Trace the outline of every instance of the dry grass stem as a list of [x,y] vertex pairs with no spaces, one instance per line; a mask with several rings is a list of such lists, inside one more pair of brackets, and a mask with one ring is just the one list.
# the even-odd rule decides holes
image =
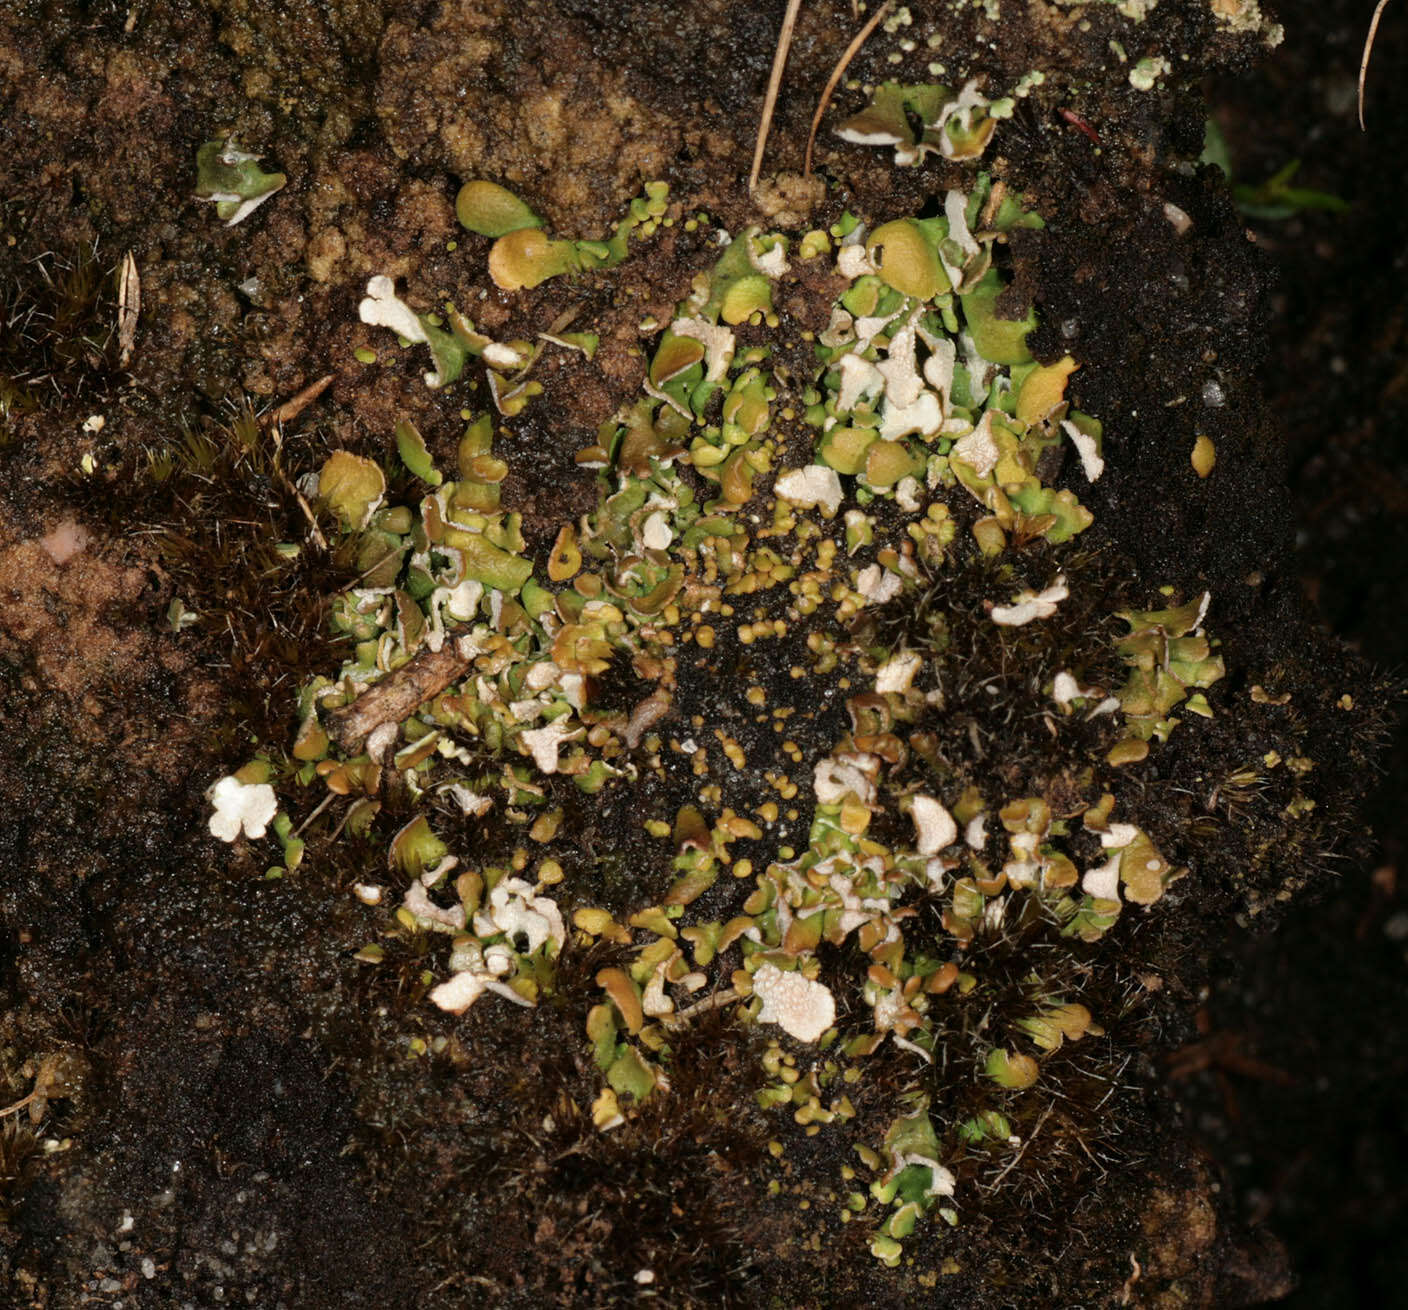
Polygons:
[[1361,130],[1366,130],[1364,107],[1365,86],[1368,66],[1380,19],[1389,0],[1378,0],[1372,16],[1362,55],[1358,79],[1358,117]]
[[300,414],[310,403],[321,395],[335,379],[336,374],[328,374],[304,388],[289,400],[270,413],[263,416],[261,421],[266,427],[270,424],[280,425],[290,422]]
[[32,1103],[38,1096],[40,1092],[36,1089],[23,1098],[9,1106],[0,1109],[0,1119],[24,1108]]
[[803,177],[810,177],[812,170],[812,158],[815,140],[821,120],[832,96],[846,69],[865,42],[893,5],[894,0],[885,0],[857,33],[841,56],[824,87],[811,123],[805,154]]
[[767,139],[800,5],[801,0],[790,0],[783,19],[761,116],[749,180],[749,194],[755,190],[759,177]]
[[736,988],[731,987],[708,997],[673,1014],[661,1016],[662,1025],[668,1029],[677,1029],[682,1027],[698,1015],[722,1008],[741,998]]
[[281,482],[294,497],[310,526],[310,537],[319,549],[327,551],[327,542],[319,527],[314,513],[306,498],[296,485],[284,472],[281,465],[283,424],[291,421],[323,393],[335,379],[335,374],[328,374],[312,383],[276,409],[261,416],[260,423],[265,426],[272,425],[276,453],[275,470]]
[[118,289],[119,293],[118,308],[119,367],[126,368],[132,357],[141,304],[140,281],[134,255],[129,251],[125,255],[120,267]]

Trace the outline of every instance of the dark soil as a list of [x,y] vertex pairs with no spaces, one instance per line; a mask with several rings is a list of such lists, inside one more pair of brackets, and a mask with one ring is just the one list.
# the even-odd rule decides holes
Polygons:
[[[1298,180],[1349,200],[1349,212],[1254,224],[1253,236],[1277,269],[1269,306],[1271,351],[1259,377],[1287,442],[1301,581],[1324,623],[1397,681],[1408,664],[1408,628],[1401,619],[1408,547],[1404,292],[1406,272],[1398,181],[1387,164],[1403,146],[1405,29],[1387,10],[1367,80],[1367,134],[1360,134],[1352,108],[1363,35],[1359,10],[1336,4],[1297,15],[1281,51],[1246,77],[1214,80],[1209,92],[1235,151],[1238,177],[1258,182],[1295,157],[1303,161]],[[1408,1031],[1400,1017],[1408,988],[1403,889],[1405,724],[1401,712],[1379,769],[1363,777],[1364,821],[1378,836],[1372,859],[1337,858],[1330,883],[1290,911],[1275,933],[1231,942],[1217,964],[1207,1006],[1213,1030],[1268,1066],[1262,1074],[1203,1075],[1184,1084],[1196,1129],[1225,1168],[1243,1215],[1279,1235],[1290,1248],[1300,1286],[1284,1303],[1298,1308],[1395,1304],[1408,1280],[1408,1256],[1402,1241],[1408,1137],[1401,1086],[1408,1071]]]
[[[530,1030],[483,1006],[450,1023],[424,1005],[422,946],[400,944],[375,971],[350,960],[376,926],[347,890],[378,851],[346,841],[281,881],[206,835],[204,789],[261,743],[288,738],[299,682],[336,662],[325,604],[358,570],[337,551],[280,563],[270,546],[307,537],[291,483],[337,446],[382,456],[395,419],[408,416],[443,457],[481,394],[438,395],[355,314],[366,277],[387,272],[421,311],[449,297],[500,338],[530,334],[572,302],[603,340],[597,359],[545,371],[505,488],[541,561],[556,523],[594,503],[571,455],[640,383],[639,320],[666,314],[710,257],[706,231],[662,233],[611,280],[504,295],[484,275],[487,244],[453,222],[458,182],[482,174],[513,187],[565,236],[603,236],[647,178],[729,228],[915,213],[961,175],[949,165],[896,171],[883,153],[820,142],[821,187],[778,186],[760,214],[744,182],[782,4],[373,3],[32,2],[0,14],[0,724],[8,747],[0,781],[0,1100],[19,1100],[47,1066],[63,1071],[40,1114],[10,1114],[0,1128],[0,1301],[18,1306],[628,1305],[647,1267],[665,1304],[1046,1306],[1259,1304],[1299,1284],[1288,1305],[1390,1305],[1408,1277],[1403,1246],[1408,908],[1401,889],[1403,729],[1385,751],[1408,645],[1398,614],[1408,549],[1408,294],[1398,161],[1405,145],[1404,22],[1389,8],[1371,70],[1368,135],[1353,122],[1361,5],[1299,6],[1278,52],[1221,31],[1204,3],[1164,1],[1137,31],[1146,47],[1188,56],[1152,93],[1133,91],[1108,42],[1131,29],[1106,6],[941,6],[948,82],[978,71],[1005,87],[1031,67],[1060,70],[1000,128],[988,162],[1050,220],[1009,250],[1019,287],[1038,302],[1041,357],[1076,353],[1075,401],[1107,423],[1109,472],[1087,499],[1105,536],[1090,569],[1110,588],[1210,588],[1237,694],[1258,682],[1295,695],[1161,756],[1167,795],[1243,763],[1259,732],[1293,735],[1316,760],[1319,814],[1301,846],[1280,843],[1256,806],[1198,826],[1160,800],[1139,818],[1200,861],[1160,926],[1122,938],[1130,970],[1158,964],[1163,1002],[1138,1032],[1126,1131],[1100,1167],[1017,1188],[1011,1203],[960,1229],[962,1268],[941,1282],[879,1267],[807,1172],[822,1139],[788,1138],[789,1180],[777,1196],[756,1054],[705,1022],[676,1050],[670,1098],[605,1138],[584,1117],[598,1081],[582,1038],[589,981],[610,953],[575,950]],[[847,0],[804,4],[768,156],[770,169],[797,169],[821,84],[857,25]],[[1209,102],[1226,130],[1239,180],[1257,181],[1301,157],[1300,182],[1350,199],[1350,211],[1247,223],[1217,171],[1195,165]],[[197,146],[229,132],[289,176],[289,186],[233,230],[190,196]],[[141,273],[143,312],[132,362],[119,365],[113,269],[130,250]],[[874,38],[852,76],[923,81],[933,52]],[[272,447],[254,417],[329,372],[335,381]],[[596,860],[602,898],[630,899],[631,848]],[[69,518],[89,535],[84,550],[58,565],[39,540]],[[592,856],[618,819],[585,806],[568,829]],[[1195,479],[1187,453],[1198,431],[1216,435],[1217,476]],[[803,286],[783,311],[806,326],[827,297]],[[408,1036],[449,1036],[443,1055],[407,1060]],[[698,685],[676,713],[718,710]],[[824,708],[798,732],[832,737]],[[173,599],[199,618],[173,630]],[[862,102],[843,88],[829,120]],[[1164,204],[1192,219],[1178,237]]]

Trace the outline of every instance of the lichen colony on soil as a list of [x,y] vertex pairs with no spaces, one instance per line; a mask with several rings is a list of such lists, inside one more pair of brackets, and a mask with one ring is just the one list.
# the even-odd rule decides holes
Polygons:
[[[647,376],[574,460],[598,487],[596,508],[557,524],[546,560],[535,560],[503,488],[522,438],[515,421],[543,390],[531,374],[560,350],[593,359],[600,338],[570,310],[528,339],[495,342],[454,306],[417,316],[384,275],[370,279],[360,318],[432,351],[428,387],[450,387],[479,358],[493,407],[467,419],[448,481],[412,423],[397,424],[395,465],[336,450],[307,487],[355,540],[356,584],[333,603],[332,624],[356,645],[338,674],[306,685],[291,753],[267,752],[244,771],[277,782],[295,813],[304,787],[325,795],[323,826],[388,843],[389,892],[364,881],[358,895],[396,910],[356,958],[378,969],[412,946],[432,1005],[457,1016],[489,995],[530,1008],[553,1000],[562,951],[613,947],[581,1032],[602,1078],[589,1114],[599,1132],[616,1131],[652,1099],[668,1098],[677,1037],[702,1013],[725,1012],[717,1040],[761,1047],[760,1108],[855,1163],[834,1166],[838,1217],[867,1231],[872,1256],[895,1268],[922,1219],[954,1226],[1023,1159],[1049,1189],[1084,1173],[1028,1140],[1074,1138],[1092,1162],[1116,1148],[1129,1050],[1115,1034],[1138,1025],[1146,990],[1100,942],[1124,914],[1148,912],[1189,868],[1175,866],[1141,824],[1167,820],[1163,797],[1129,778],[1185,719],[1224,717],[1252,751],[1250,728],[1214,688],[1226,671],[1203,627],[1213,597],[1115,583],[1077,539],[1093,522],[1073,489],[1049,486],[1067,463],[1088,484],[1104,474],[1102,424],[1065,399],[1074,357],[1038,364],[1026,344],[1038,321],[1002,271],[1008,234],[1045,224],[977,165],[1016,97],[990,99],[967,85],[884,83],[837,135],[921,167],[927,156],[972,164],[970,188],[934,196],[931,217],[841,215],[828,229],[730,232],[649,184],[609,243],[556,239],[511,191],[481,178],[460,189],[459,222],[489,238],[489,276],[508,293],[624,263],[632,243],[677,226],[722,250],[664,320],[639,323]],[[832,299],[820,333],[783,323],[773,301],[788,278]],[[1262,763],[1284,767],[1285,823],[1315,808],[1301,781],[1314,765],[1284,737]],[[304,870],[307,844],[286,813],[274,822],[285,856],[268,877]],[[585,805],[619,815],[596,852],[578,842]],[[444,1033],[407,1037],[411,1057],[448,1050]],[[593,866],[620,861],[615,886],[601,887]],[[871,1087],[882,1046],[892,1091]],[[956,1249],[927,1242],[927,1256],[961,1264]]]
[[[494,411],[470,418],[447,481],[411,424],[396,433],[403,478],[347,451],[333,451],[310,487],[357,542],[358,583],[333,604],[333,624],[357,644],[339,673],[306,686],[293,748],[246,765],[247,786],[278,782],[292,814],[310,787],[335,803],[321,823],[387,841],[395,916],[357,956],[372,968],[426,933],[450,939],[424,956],[434,1006],[461,1015],[487,993],[530,1008],[553,998],[570,918],[574,950],[609,942],[623,962],[599,969],[584,1032],[603,1080],[590,1115],[605,1133],[669,1090],[673,1037],[699,1013],[723,1008],[738,1021],[727,1036],[748,1044],[748,1023],[779,1026],[801,1049],[770,1039],[758,1104],[812,1135],[845,1135],[858,1155],[842,1217],[873,1228],[872,1254],[891,1267],[928,1211],[957,1226],[966,1183],[1019,1157],[1040,1083],[1105,1083],[1099,1104],[1062,1111],[1061,1126],[1092,1146],[1115,1135],[1103,1121],[1123,1056],[1104,1030],[1139,1008],[1112,983],[1097,944],[1125,912],[1148,908],[1182,875],[1127,813],[1142,803],[1123,775],[1180,724],[1175,708],[1214,716],[1204,692],[1225,672],[1202,627],[1211,597],[1123,617],[1133,634],[1117,642],[1107,583],[1074,541],[1093,521],[1072,491],[1045,486],[1037,472],[1071,442],[1087,480],[1103,472],[1100,424],[1064,399],[1074,359],[1039,365],[1025,346],[1036,317],[997,312],[1007,282],[995,261],[1008,232],[1042,223],[984,173],[969,192],[948,191],[935,218],[890,217],[870,230],[851,215],[804,234],[729,232],[670,209],[664,187],[652,187],[621,229],[618,251],[680,221],[725,249],[663,325],[640,325],[650,353],[642,398],[626,403],[575,457],[600,487],[596,510],[560,524],[541,572],[527,553],[519,513],[500,496],[541,346],[487,340],[451,305],[452,337],[396,299],[388,279],[373,278],[362,320],[432,348],[435,387],[453,384],[469,354],[486,360]],[[990,102],[968,88],[883,86],[850,134],[893,146],[908,129],[895,109],[889,131],[877,106],[916,103],[933,153],[976,160],[994,132]],[[497,233],[490,273],[510,289],[583,269],[572,247],[541,235],[537,217],[470,183],[460,197],[461,221]],[[798,376],[772,301],[795,262],[835,293],[825,330],[802,337],[816,362]],[[605,837],[625,876],[605,895],[577,838],[584,796],[613,804],[623,825]],[[887,1040],[909,1090],[886,1099],[867,1087],[867,1064]],[[306,845],[285,814],[274,821],[285,855],[270,877],[306,870]],[[624,704],[603,692],[613,671],[636,686]],[[446,1049],[444,1035],[409,1038],[412,1056]],[[539,340],[593,356],[596,336]]]
[[[285,1022],[336,1061],[357,1102],[359,1159],[378,1199],[415,1210],[443,1304],[617,1304],[637,1293],[686,1302],[1033,1304],[1180,1296],[1203,1275],[1171,1237],[1209,1190],[1178,1144],[1151,1057],[1181,1024],[1214,936],[1273,907],[1310,879],[1343,832],[1371,721],[1356,673],[1270,586],[1284,534],[1247,373],[1254,361],[1256,271],[1220,182],[1197,169],[1180,56],[1217,64],[1252,57],[1277,35],[1255,3],[1025,5],[896,6],[849,69],[826,117],[817,176],[778,171],[749,196],[738,177],[780,8],[698,5],[662,29],[636,5],[434,5],[419,23],[368,4],[292,25],[333,24],[303,46],[258,6],[221,6],[220,52],[241,66],[168,171],[199,198],[162,239],[201,253],[190,286],[157,248],[137,250],[145,300],[130,371],[146,388],[98,390],[63,470],[72,499],[161,567],[163,641],[211,661],[236,708],[215,712],[184,802],[211,894],[257,898],[281,945],[241,947],[230,967],[288,956],[310,1001]],[[816,91],[865,16],[836,3],[805,5],[772,155],[799,160]],[[158,77],[114,58],[107,74],[134,95]],[[378,65],[372,91],[341,87],[360,63]],[[135,230],[115,191],[105,222]],[[183,428],[135,439],[174,412]],[[524,34],[542,19],[562,48]]]

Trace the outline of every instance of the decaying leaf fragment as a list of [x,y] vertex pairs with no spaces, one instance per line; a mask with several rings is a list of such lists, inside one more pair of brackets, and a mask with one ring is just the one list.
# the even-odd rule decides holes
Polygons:
[[125,368],[132,357],[141,305],[140,280],[134,256],[130,250],[125,255],[119,268],[118,283],[118,319],[119,367]]

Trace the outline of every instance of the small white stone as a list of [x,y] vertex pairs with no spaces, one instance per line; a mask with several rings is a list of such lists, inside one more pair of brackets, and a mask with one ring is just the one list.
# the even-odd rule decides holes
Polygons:
[[779,477],[774,484],[774,494],[804,508],[818,506],[829,515],[834,515],[839,508],[843,497],[839,476],[835,470],[819,464],[812,464],[800,469],[790,470]]
[[63,565],[86,548],[90,539],[87,530],[72,517],[65,517],[54,529],[39,539],[41,547],[55,565]]
[[1081,461],[1083,470],[1087,480],[1093,483],[1099,479],[1103,472],[1104,462],[1099,452],[1097,441],[1094,437],[1083,432],[1069,419],[1062,419],[1061,424],[1062,429],[1074,444]]
[[799,1041],[813,1042],[819,1039],[835,1022],[835,1005],[833,996],[826,986],[808,979],[798,972],[785,972],[772,964],[763,964],[752,977],[753,992],[762,999],[763,1005],[758,1017],[759,1022],[775,1023]]
[[1119,900],[1119,872],[1120,856],[1114,855],[1105,864],[1086,872],[1082,879],[1082,890],[1096,899]]
[[917,831],[917,847],[920,855],[932,855],[954,843],[958,836],[957,825],[952,816],[940,802],[928,796],[916,795],[913,799],[912,817]]
[[950,455],[969,465],[979,477],[987,477],[1001,456],[991,433],[991,411],[986,411],[975,429],[955,442]]
[[375,884],[357,883],[352,886],[354,894],[358,900],[367,905],[374,906],[380,904],[383,898],[383,888]]
[[642,528],[642,540],[647,549],[662,551],[668,549],[673,540],[673,533],[663,511],[657,510],[647,517]]
[[1060,601],[1069,596],[1064,577],[1059,577],[1055,583],[1040,593],[1035,593],[1025,590],[1016,597],[1010,606],[994,606],[991,614],[993,621],[1003,626],[1020,626],[1035,620],[1047,618],[1054,614]]
[[277,797],[268,783],[248,784],[231,775],[219,779],[207,795],[216,809],[208,824],[212,835],[225,842],[234,842],[242,832],[251,839],[263,838],[278,809]]
[[569,727],[562,718],[541,727],[521,733],[519,739],[529,750],[538,769],[546,775],[557,772],[560,745],[579,734],[580,728]]
[[881,666],[876,675],[876,692],[881,694],[906,692],[911,685],[916,674],[922,666],[922,658],[917,652],[909,651],[894,657]]
[[868,603],[881,604],[900,594],[903,589],[903,584],[900,578],[878,564],[872,564],[860,571],[857,580],[857,589]]

